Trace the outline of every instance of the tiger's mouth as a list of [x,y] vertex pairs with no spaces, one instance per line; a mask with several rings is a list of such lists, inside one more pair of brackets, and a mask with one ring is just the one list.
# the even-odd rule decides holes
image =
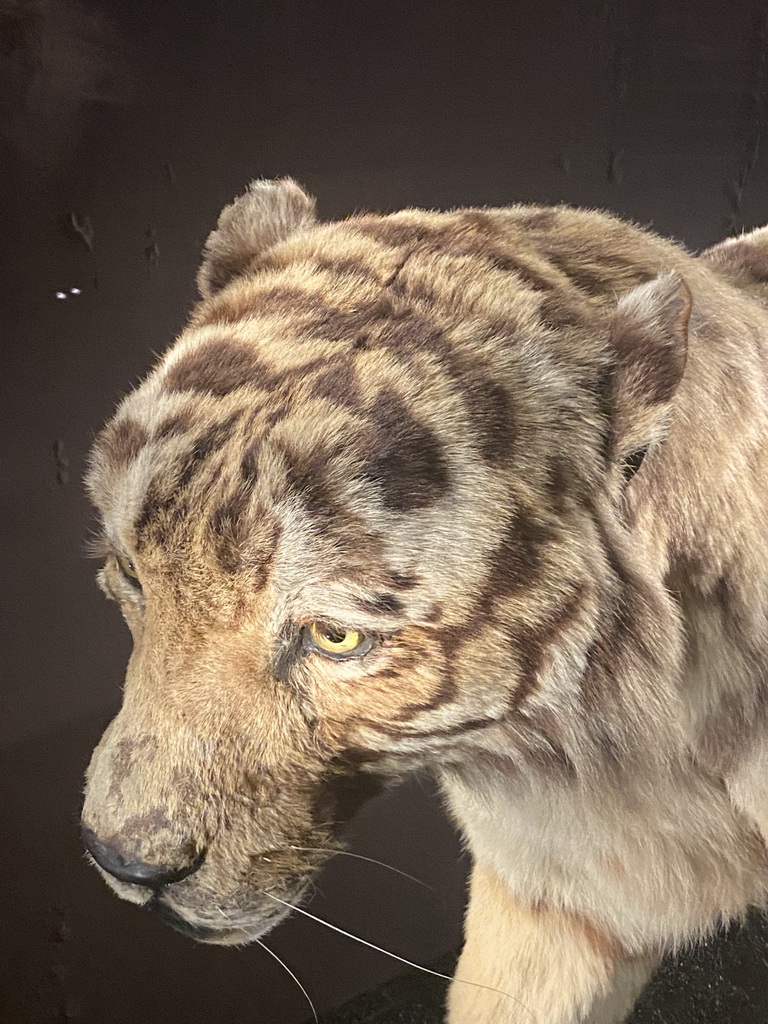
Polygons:
[[[152,912],[164,922],[182,934],[199,942],[213,944],[246,944],[257,940],[270,931],[293,911],[305,895],[318,867],[282,877],[278,880],[273,877],[248,887],[241,887],[226,897],[216,897],[210,878],[201,885],[198,875],[204,872],[204,856],[197,857],[192,872],[175,882],[166,871],[162,883],[148,884],[133,872],[130,877],[109,871],[89,851],[88,858],[109,886],[119,897]],[[281,895],[274,895],[275,888]]]

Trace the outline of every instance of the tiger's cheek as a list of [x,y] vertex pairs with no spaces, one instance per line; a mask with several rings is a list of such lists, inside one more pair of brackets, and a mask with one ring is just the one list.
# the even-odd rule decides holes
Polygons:
[[421,645],[418,650],[398,650],[379,653],[369,667],[363,663],[357,671],[346,665],[334,672],[323,666],[322,679],[318,678],[313,687],[313,702],[321,719],[343,726],[353,727],[362,724],[386,724],[403,722],[441,706],[446,699],[455,695],[453,680],[447,669],[444,653],[436,640],[431,646]]

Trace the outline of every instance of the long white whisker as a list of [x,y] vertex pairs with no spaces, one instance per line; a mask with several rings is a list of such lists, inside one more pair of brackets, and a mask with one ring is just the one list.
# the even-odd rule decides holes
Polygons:
[[279,898],[261,889],[262,895],[266,896],[291,910],[303,915],[342,935],[390,957],[413,968],[450,982],[454,981],[492,992],[511,1000],[522,1008],[531,1018],[535,1022],[536,1018],[532,1011],[519,1000],[511,994],[494,987],[460,978],[454,978],[418,964],[378,946],[367,940],[361,938],[297,906]]
[[433,892],[435,891],[433,886],[405,872],[390,865],[370,857],[358,854],[341,849],[325,850],[317,848],[312,848],[290,845],[289,849],[302,852],[323,853],[332,852],[333,855],[341,855],[368,862],[380,866],[405,878]]
[[269,947],[259,939],[255,939],[256,943],[273,957],[285,970],[292,978],[303,994],[310,1006],[312,1011],[315,1024],[319,1024],[319,1019],[314,1004],[307,991],[295,974],[279,956]]

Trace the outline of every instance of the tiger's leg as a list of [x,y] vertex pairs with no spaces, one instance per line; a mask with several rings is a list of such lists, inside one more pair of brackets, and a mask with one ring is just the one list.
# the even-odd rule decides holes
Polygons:
[[661,959],[657,954],[646,957],[627,960],[617,966],[611,979],[611,988],[607,994],[595,1000],[583,1024],[623,1024],[629,1015],[642,991],[659,965]]
[[[582,919],[549,907],[526,907],[513,896],[494,872],[478,864],[473,871],[466,925],[466,941],[448,998],[447,1024],[622,1024],[658,962],[657,958],[631,960],[623,953],[619,944]],[[461,982],[461,978],[509,993],[511,998]]]

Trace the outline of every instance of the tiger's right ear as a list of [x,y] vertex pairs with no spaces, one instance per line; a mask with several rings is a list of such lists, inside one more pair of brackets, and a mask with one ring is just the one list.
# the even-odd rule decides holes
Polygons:
[[631,290],[620,299],[614,312],[611,328],[611,344],[617,361],[612,383],[613,415],[613,459],[624,468],[627,478],[637,471],[646,451],[665,437],[673,401],[684,374],[687,359],[688,327],[692,304],[691,291],[677,272],[669,272]]
[[253,181],[246,192],[221,212],[216,229],[209,235],[204,248],[203,261],[197,276],[198,289],[204,300],[214,294],[235,278],[243,274],[255,260],[281,241],[310,227],[316,222],[315,201],[291,178],[273,180],[262,179]]

